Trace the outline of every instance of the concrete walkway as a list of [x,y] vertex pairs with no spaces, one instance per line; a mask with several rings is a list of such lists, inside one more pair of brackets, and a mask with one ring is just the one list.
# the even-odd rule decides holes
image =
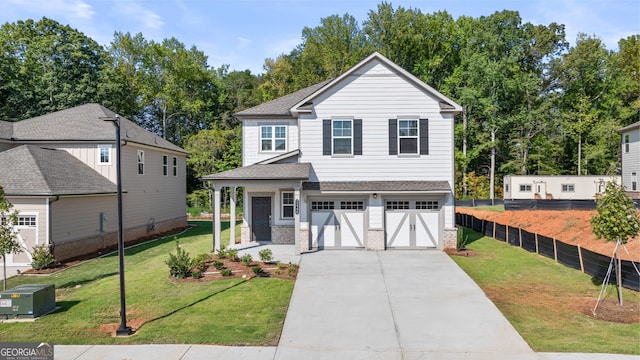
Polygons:
[[[321,359],[400,359],[404,360],[435,359],[593,360],[638,360],[638,356],[594,354],[535,353],[531,349],[482,291],[447,255],[439,251],[323,251],[305,254],[301,258],[287,253],[289,248],[272,247],[276,260],[302,263],[278,347],[238,347],[203,345],[133,345],[117,346],[95,345],[55,345],[55,358],[62,360],[125,359],[254,359],[258,360]],[[242,251],[255,252],[265,247],[256,247]]]

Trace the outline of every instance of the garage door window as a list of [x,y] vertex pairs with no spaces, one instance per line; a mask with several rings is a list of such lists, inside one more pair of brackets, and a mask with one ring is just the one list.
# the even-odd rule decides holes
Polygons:
[[387,201],[386,204],[386,209],[389,210],[396,210],[409,209],[409,201]]
[[332,201],[313,201],[311,205],[311,209],[312,211],[325,210],[333,210],[334,208],[334,202]]
[[35,227],[36,225],[36,216],[18,216],[18,224],[16,225],[20,226]]
[[347,210],[364,210],[364,202],[362,201],[341,201],[340,209]]
[[439,202],[437,201],[416,201],[415,208],[418,209],[436,210],[439,209]]

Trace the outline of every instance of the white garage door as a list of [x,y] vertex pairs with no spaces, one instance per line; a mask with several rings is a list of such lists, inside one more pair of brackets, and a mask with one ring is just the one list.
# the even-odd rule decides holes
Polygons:
[[442,214],[437,201],[387,201],[385,215],[386,243],[386,248],[437,248],[439,245]]
[[[321,249],[340,248],[365,248],[365,219],[364,202],[360,201],[328,201],[316,202],[312,202],[311,221],[311,225],[312,247]],[[336,203],[342,209],[333,209]]]

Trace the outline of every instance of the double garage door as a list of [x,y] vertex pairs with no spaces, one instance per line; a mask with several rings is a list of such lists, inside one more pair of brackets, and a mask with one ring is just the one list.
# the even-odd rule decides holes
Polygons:
[[[435,248],[439,247],[440,231],[442,227],[442,212],[438,201],[385,201],[385,234],[386,248]],[[366,248],[366,242],[365,236],[367,225],[364,201],[311,201],[311,227],[312,247],[321,249],[340,248]]]

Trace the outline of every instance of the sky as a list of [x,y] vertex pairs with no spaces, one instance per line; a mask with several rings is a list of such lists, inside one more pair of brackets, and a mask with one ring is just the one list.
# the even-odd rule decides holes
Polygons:
[[[375,11],[382,0],[150,0],[0,0],[0,24],[15,22],[19,20],[49,18],[76,29],[107,47],[116,32],[142,33],[146,40],[160,41],[173,36],[188,47],[195,46],[207,55],[209,65],[216,68],[226,64],[233,70],[250,70],[254,74],[262,73],[265,59],[288,53],[300,43],[303,28],[320,26],[320,20],[327,16],[350,14],[362,25],[370,11]],[[387,0],[395,8],[399,7],[419,9],[424,13],[446,10],[455,19],[462,15],[476,17],[487,16],[504,9],[518,11],[524,22],[547,25],[553,22],[565,24],[566,40],[573,46],[578,33],[598,36],[609,50],[618,50],[617,44],[620,39],[640,32],[640,0],[429,0],[397,1]]]

